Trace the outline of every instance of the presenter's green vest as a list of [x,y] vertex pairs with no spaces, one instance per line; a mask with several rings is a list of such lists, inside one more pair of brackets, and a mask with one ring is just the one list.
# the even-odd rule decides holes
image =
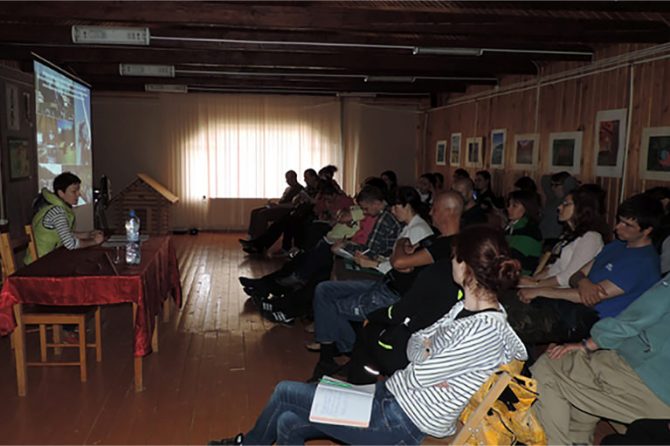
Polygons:
[[[63,202],[57,195],[45,188],[40,192],[47,204],[41,207],[34,216],[32,222],[32,227],[38,256],[41,257],[59,247],[62,246],[62,242],[56,230],[44,227],[43,221],[44,217],[48,211],[55,207],[60,207],[65,210],[69,228],[73,232],[75,220],[75,216],[72,208]],[[26,265],[35,260],[27,252],[24,261]]]

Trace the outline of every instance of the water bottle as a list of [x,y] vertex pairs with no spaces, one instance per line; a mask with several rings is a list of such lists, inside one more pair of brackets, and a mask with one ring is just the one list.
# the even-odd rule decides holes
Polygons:
[[134,210],[130,210],[129,217],[125,224],[126,234],[126,256],[125,254],[126,263],[132,265],[140,264],[141,260],[140,239],[140,221]]

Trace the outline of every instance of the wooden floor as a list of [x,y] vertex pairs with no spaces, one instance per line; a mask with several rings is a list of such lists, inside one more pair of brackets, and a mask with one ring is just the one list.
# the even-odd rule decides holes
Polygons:
[[[17,397],[14,364],[8,337],[0,339],[0,444],[205,444],[209,439],[232,435],[250,427],[278,381],[285,379],[303,380],[308,377],[317,358],[302,346],[310,337],[300,323],[289,329],[262,320],[236,281],[239,275],[258,276],[275,269],[279,263],[275,260],[250,260],[240,249],[237,240],[240,234],[202,233],[196,236],[174,236],[179,259],[184,298],[183,307],[170,321],[159,326],[160,351],[144,358],[145,392],[134,393],[130,304],[103,309],[103,362],[98,364],[90,354],[88,383],[80,383],[78,369],[73,367],[28,368],[28,396],[23,398]],[[28,355],[37,358],[38,350],[36,339],[28,339]]]

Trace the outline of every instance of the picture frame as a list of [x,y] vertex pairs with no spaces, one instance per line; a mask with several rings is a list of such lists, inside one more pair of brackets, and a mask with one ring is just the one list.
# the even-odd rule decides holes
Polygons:
[[623,164],[624,154],[627,149],[626,144],[626,130],[627,108],[620,109],[599,111],[596,116],[594,139],[594,172],[596,176],[603,177],[621,177],[623,172]]
[[19,180],[29,178],[31,173],[30,152],[30,145],[28,140],[17,138],[8,138],[7,142],[9,157],[9,166],[10,180]]
[[490,168],[504,168],[505,162],[506,129],[495,129],[491,131]]
[[466,167],[481,167],[483,162],[482,158],[483,152],[483,137],[472,137],[466,139],[466,158],[465,163]]
[[640,152],[640,177],[645,180],[649,180],[670,181],[670,127],[654,127],[650,128],[644,128],[642,132],[642,138]]
[[446,165],[447,145],[447,141],[445,140],[441,140],[436,142],[436,165]]
[[514,136],[513,157],[512,168],[520,170],[533,170],[537,168],[538,164],[538,160],[540,139],[539,134],[535,133],[527,133],[525,134],[518,134]]
[[8,82],[6,85],[6,110],[7,130],[18,131],[20,130],[20,116],[19,95],[19,91],[17,86]]
[[461,145],[462,135],[461,133],[452,133],[450,140],[451,143],[450,148],[450,166],[460,166]]
[[562,132],[550,133],[549,138],[548,154],[549,170],[553,172],[565,171],[573,175],[579,175],[581,170],[582,152],[582,144],[583,132],[580,131],[576,132]]

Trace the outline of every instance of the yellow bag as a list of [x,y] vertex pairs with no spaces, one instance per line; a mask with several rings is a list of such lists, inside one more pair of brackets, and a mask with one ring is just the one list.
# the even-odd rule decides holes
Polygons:
[[516,360],[503,366],[488,379],[472,397],[460,416],[461,422],[467,427],[467,422],[501,377],[504,377],[503,372],[507,372],[509,381],[504,391],[493,403],[490,408],[479,423],[469,429],[470,434],[464,443],[470,445],[510,445],[518,443],[529,445],[547,445],[547,440],[544,430],[530,409],[537,396],[537,384],[535,380],[524,376],[520,374],[524,362]]

